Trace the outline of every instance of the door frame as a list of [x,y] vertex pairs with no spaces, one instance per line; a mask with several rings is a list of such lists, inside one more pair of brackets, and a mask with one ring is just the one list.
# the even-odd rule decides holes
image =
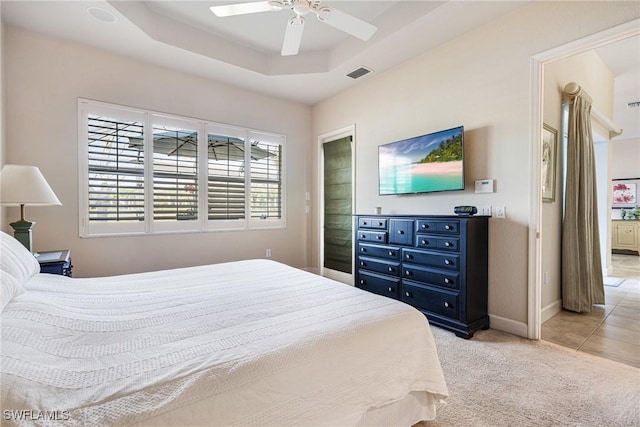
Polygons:
[[[318,263],[320,275],[328,277],[338,281],[352,285],[354,284],[354,277],[353,273],[355,266],[355,259],[352,258],[352,273],[350,274],[330,269],[324,267],[324,167],[324,155],[323,144],[343,138],[351,136],[351,158],[352,174],[351,178],[352,192],[352,214],[356,213],[355,212],[356,188],[355,183],[355,157],[356,152],[355,147],[356,138],[355,123],[343,128],[322,134],[318,136],[317,151],[319,162],[317,190],[318,198],[317,202],[318,210]],[[353,254],[353,241],[351,251]],[[352,224],[352,233],[353,231],[353,222]]]
[[531,339],[540,339],[541,335],[542,271],[542,233],[542,210],[540,172],[541,156],[541,138],[543,115],[544,70],[546,64],[572,56],[640,34],[640,18],[628,22],[551,49],[531,57],[531,78],[530,97],[532,101],[530,124],[530,134],[532,139],[530,143],[532,163],[531,167],[530,186],[532,190],[530,196],[530,212],[531,224],[535,226],[530,228],[529,234],[528,303],[527,336]]

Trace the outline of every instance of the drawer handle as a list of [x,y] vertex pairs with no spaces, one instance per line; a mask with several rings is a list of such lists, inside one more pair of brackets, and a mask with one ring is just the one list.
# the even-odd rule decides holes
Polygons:
[[360,264],[360,266],[364,266],[367,264],[363,261],[361,261]]
[[451,230],[453,228],[449,225],[445,225],[445,229],[447,230]]
[[429,244],[428,241],[427,241],[423,239],[422,241],[421,239],[421,245],[424,245],[425,246]]
[[388,290],[389,292],[393,292],[392,287],[389,287]]
[[449,308],[450,306],[448,302],[444,302],[444,307]]
[[400,235],[404,234],[404,231],[403,230],[399,230],[396,232]]
[[412,259],[413,257],[411,254],[407,254],[405,255],[406,259]]
[[361,285],[364,285],[365,284],[365,280],[363,279],[361,279],[360,282]]
[[445,284],[450,284],[451,282],[452,281],[448,278],[445,278],[444,281]]
[[367,221],[363,221],[363,225],[367,225],[368,224]]
[[422,224],[422,229],[427,229],[430,227],[426,224]]
[[382,236],[376,236],[377,239],[380,240],[382,239]]
[[361,237],[362,239],[366,239],[366,234],[362,234]]
[[395,253],[392,251],[390,251],[388,252],[389,256],[395,256]]
[[382,226],[385,224],[382,222],[378,222],[378,226]]
[[412,272],[408,270],[406,270],[405,273],[406,276],[411,276],[412,274]]
[[361,250],[361,252],[366,252],[366,248],[363,247],[359,250]]
[[451,265],[452,263],[452,261],[448,259],[445,259],[444,261],[445,265]]
[[388,267],[388,271],[390,272],[394,272],[394,268],[392,267]]
[[405,294],[406,297],[411,297],[411,296],[410,292],[406,291]]
[[451,247],[452,245],[452,243],[447,241],[446,243],[445,241],[445,246],[447,247]]

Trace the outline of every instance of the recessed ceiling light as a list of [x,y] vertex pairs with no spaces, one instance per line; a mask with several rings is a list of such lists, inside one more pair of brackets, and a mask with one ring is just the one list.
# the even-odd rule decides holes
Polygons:
[[116,16],[111,12],[105,9],[97,7],[87,7],[87,13],[92,17],[101,22],[106,23],[112,23],[116,22]]

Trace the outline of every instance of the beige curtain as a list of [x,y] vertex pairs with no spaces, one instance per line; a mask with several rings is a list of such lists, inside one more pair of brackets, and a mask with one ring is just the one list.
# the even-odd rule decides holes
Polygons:
[[569,103],[568,135],[566,169],[565,205],[562,234],[562,301],[565,309],[577,312],[590,312],[593,304],[604,304],[604,289],[600,250],[597,210],[596,170],[591,125],[591,115],[592,99],[576,83],[570,83],[565,88],[564,97]]

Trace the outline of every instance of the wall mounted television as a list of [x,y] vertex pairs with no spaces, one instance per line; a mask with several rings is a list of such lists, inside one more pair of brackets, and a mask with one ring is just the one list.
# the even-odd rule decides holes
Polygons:
[[379,195],[393,195],[464,190],[464,126],[454,128],[423,135],[378,146],[379,190]]

